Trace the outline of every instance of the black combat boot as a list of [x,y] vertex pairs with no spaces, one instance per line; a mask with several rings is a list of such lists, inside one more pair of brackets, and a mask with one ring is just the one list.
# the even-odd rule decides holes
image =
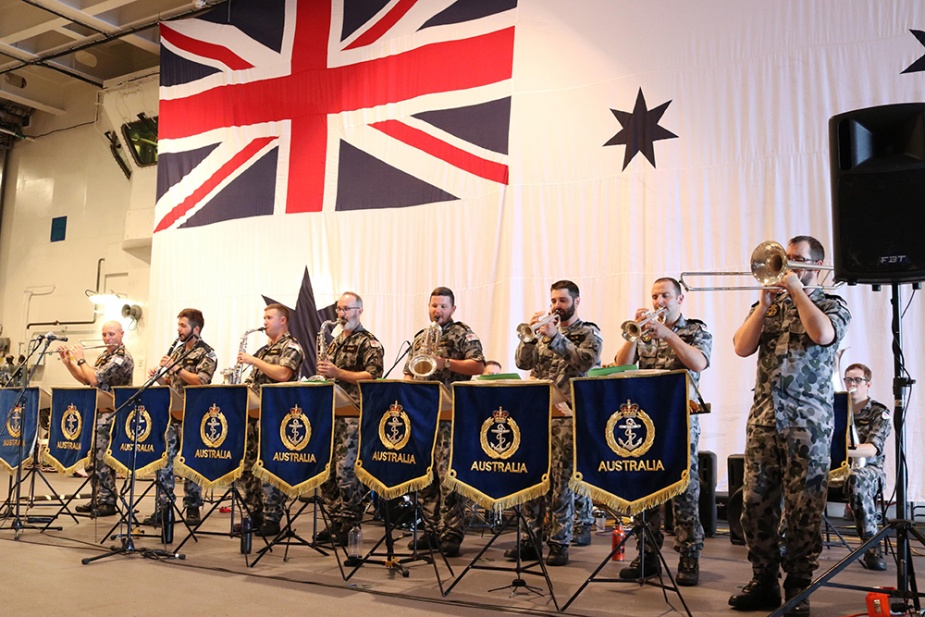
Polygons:
[[743,588],[741,593],[732,595],[728,602],[732,609],[746,611],[756,611],[760,610],[771,611],[779,607],[781,603],[780,587],[776,575],[755,575],[751,581]]

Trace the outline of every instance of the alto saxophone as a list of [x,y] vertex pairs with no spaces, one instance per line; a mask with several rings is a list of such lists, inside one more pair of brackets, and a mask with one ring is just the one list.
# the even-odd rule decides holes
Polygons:
[[[222,371],[226,384],[235,385],[242,383],[242,378],[245,365],[239,361],[232,368]],[[255,332],[261,332],[266,329],[263,327],[248,330],[243,334],[239,346],[239,353],[245,353],[247,349],[247,340],[249,335]]]

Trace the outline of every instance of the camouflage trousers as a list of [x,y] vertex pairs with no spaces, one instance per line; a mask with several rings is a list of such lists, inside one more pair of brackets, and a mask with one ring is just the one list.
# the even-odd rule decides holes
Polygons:
[[[818,558],[823,546],[821,527],[827,496],[832,427],[794,427],[782,429],[749,425],[746,431],[746,451],[741,522],[751,564],[756,577],[776,579],[780,567],[789,576],[807,581],[818,567]],[[779,531],[782,525],[787,530],[782,542]]]
[[574,494],[575,522],[575,528],[584,527],[589,528],[593,526],[593,518],[592,514],[593,506],[593,502],[590,497],[578,494]]
[[253,467],[257,459],[259,442],[259,428],[257,419],[248,416],[244,468],[243,473],[237,482],[247,508],[255,519],[276,522],[281,520],[286,499],[286,495],[279,489],[267,483],[261,483],[253,474]]
[[[523,513],[531,530],[539,538],[545,538],[548,543],[568,546],[572,540],[575,505],[573,493],[569,486],[573,468],[573,428],[571,418],[553,418],[551,428],[551,456],[550,489],[544,496],[526,502],[523,507]],[[548,528],[545,534],[543,528],[548,513]]]
[[[699,515],[700,486],[698,448],[700,428],[696,418],[691,418],[689,483],[685,491],[667,502],[663,506],[673,508],[675,541],[675,548],[682,556],[699,558],[704,545],[704,532]],[[664,535],[661,529],[662,519],[661,506],[648,509],[644,512],[645,524],[653,534],[659,548],[663,546]],[[647,539],[646,546],[646,554],[655,554],[655,549]],[[634,527],[642,525],[642,515],[635,515],[634,520]],[[641,528],[636,534],[638,550],[641,533]]]
[[343,524],[350,524],[361,519],[365,489],[357,478],[354,466],[358,455],[359,418],[336,417],[334,423],[332,472],[330,478],[320,486],[321,496],[331,518]]
[[459,541],[464,537],[466,530],[466,508],[468,500],[454,491],[442,486],[448,471],[451,440],[451,421],[440,421],[438,429],[434,453],[433,482],[419,492],[419,499],[424,517],[442,537],[453,537]]
[[885,474],[881,467],[866,466],[861,468],[851,470],[845,481],[843,490],[854,515],[857,532],[862,539],[868,538],[877,533],[881,514],[876,502],[877,495],[885,484]]
[[[174,460],[179,453],[180,445],[180,435],[182,431],[182,422],[171,418],[166,434],[167,456],[167,464],[162,469],[158,470],[156,476],[160,486],[157,499],[158,509],[167,507],[175,501],[175,487]],[[200,507],[203,505],[202,487],[187,478],[184,482],[184,496],[183,503],[185,508]]]
[[114,412],[98,412],[96,418],[96,439],[93,468],[94,472],[91,476],[91,486],[96,495],[96,505],[108,505],[115,506],[117,497],[115,472],[104,460],[104,455],[111,443],[111,431],[115,416]]

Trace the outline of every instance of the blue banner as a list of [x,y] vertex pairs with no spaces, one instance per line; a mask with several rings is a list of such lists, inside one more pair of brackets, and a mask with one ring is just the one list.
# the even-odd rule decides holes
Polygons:
[[447,484],[483,507],[499,511],[517,505],[544,494],[549,490],[551,405],[551,383],[526,382],[488,382],[461,382],[453,384],[454,410],[450,461]]
[[419,490],[430,484],[440,407],[440,382],[417,382],[401,380],[360,381],[360,433],[356,468],[358,479],[386,499],[394,498],[414,490]]
[[849,396],[847,392],[836,392],[834,396],[834,428],[830,456],[831,460],[829,476],[830,480],[843,480],[850,471],[850,461],[848,454],[849,435],[848,431],[849,421]]
[[243,470],[246,437],[247,407],[249,387],[245,385],[203,385],[185,387],[185,409],[180,453],[175,464],[175,470],[178,475],[192,480],[204,488],[229,485],[240,477]]
[[95,424],[98,390],[92,387],[52,388],[48,449],[43,459],[60,473],[69,474],[81,467],[89,464]]
[[664,502],[682,492],[689,482],[690,442],[690,429],[688,401],[688,372],[682,370],[654,373],[623,373],[601,378],[577,378],[572,380],[574,420],[574,452],[575,462],[572,488],[586,494],[620,512],[635,514]]
[[[170,390],[166,387],[154,387],[142,392],[139,398],[130,404],[125,403],[138,392],[139,388],[127,386],[113,388],[114,402],[116,413],[113,419],[110,445],[104,457],[105,461],[122,474],[129,474],[134,467],[136,475],[143,476],[152,474],[166,465],[167,459],[166,434],[170,417]],[[137,433],[137,458],[135,451],[135,434]]]
[[265,385],[261,388],[260,440],[258,458],[253,469],[254,475],[272,484],[291,497],[296,497],[310,492],[327,480],[330,474],[333,445],[333,428],[335,408],[334,382],[306,382]]
[[30,464],[35,444],[38,415],[39,389],[33,387],[23,390],[23,399],[19,399],[20,390],[16,388],[10,388],[0,389],[0,448],[0,464],[11,474],[21,463]]

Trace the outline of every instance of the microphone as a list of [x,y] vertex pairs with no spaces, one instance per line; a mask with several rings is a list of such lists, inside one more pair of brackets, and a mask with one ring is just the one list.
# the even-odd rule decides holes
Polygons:
[[62,336],[57,335],[52,332],[49,332],[44,335],[44,339],[50,341],[55,341],[55,340],[64,342],[68,341],[68,337]]

